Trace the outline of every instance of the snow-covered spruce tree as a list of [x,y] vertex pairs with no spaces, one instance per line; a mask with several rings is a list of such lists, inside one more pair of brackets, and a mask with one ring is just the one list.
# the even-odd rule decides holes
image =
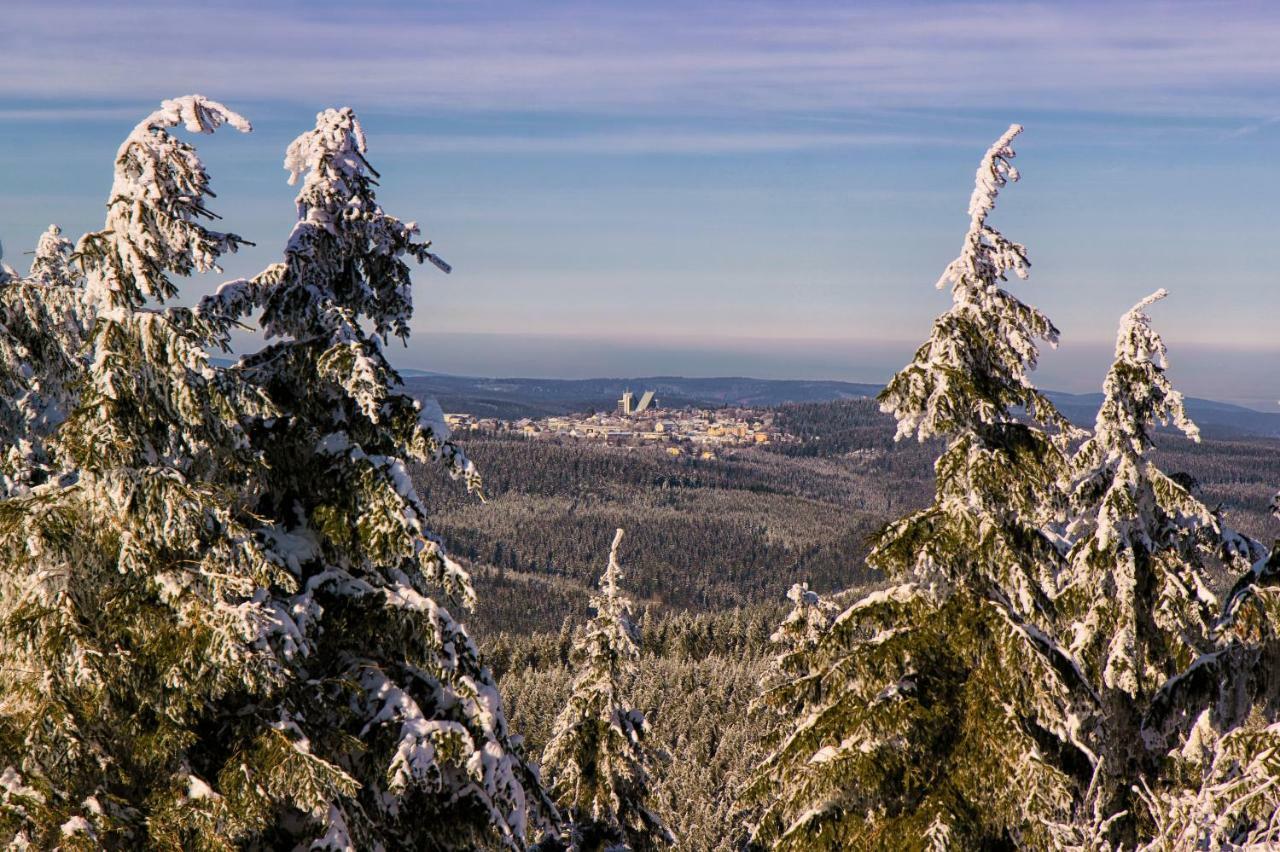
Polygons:
[[1158,776],[1141,780],[1141,799],[1146,828],[1143,849],[1167,852],[1183,849],[1228,850],[1280,847],[1280,700],[1280,553],[1278,543],[1268,555],[1257,560],[1228,593],[1214,628],[1215,646],[1163,684],[1144,709],[1141,732],[1149,750],[1164,755]]
[[1211,561],[1220,559],[1246,567],[1262,554],[1260,546],[1223,525],[1220,517],[1150,459],[1154,426],[1171,423],[1196,442],[1200,431],[1186,416],[1182,397],[1166,378],[1167,351],[1161,338],[1152,328],[1145,308],[1168,295],[1161,289],[1137,303],[1120,321],[1114,361],[1104,381],[1104,396],[1092,436],[1079,447],[1071,462],[1070,575],[1058,603],[1065,641],[1101,699],[1095,751],[1100,759],[1081,822],[1097,826],[1106,823],[1111,841],[1131,848],[1150,828],[1141,818],[1143,809],[1135,794],[1139,784],[1154,784],[1165,754],[1142,735],[1144,716],[1163,685],[1213,649],[1217,599],[1211,590]]
[[[445,594],[467,607],[475,600],[469,577],[446,553],[427,527],[427,510],[406,471],[406,463],[439,461],[478,488],[475,469],[447,439],[447,430],[404,392],[380,345],[390,335],[407,338],[412,308],[409,258],[449,268],[416,239],[418,228],[384,213],[374,197],[376,173],[366,159],[366,138],[351,109],[320,112],[316,127],[290,144],[284,161],[293,181],[303,178],[297,201],[298,219],[280,261],[250,280],[231,281],[201,303],[195,316],[221,324],[256,315],[268,337],[280,340],[243,359],[227,372],[259,389],[270,400],[273,415],[255,422],[249,437],[263,459],[263,484],[251,509],[260,522],[254,530],[269,559],[290,577],[263,590],[261,603],[277,620],[278,646],[296,675],[274,704],[257,708],[285,734],[280,746],[324,760],[341,778],[310,811],[321,829],[314,849],[471,849],[488,833],[512,848],[523,848],[530,833],[553,830],[558,815],[508,726],[494,681],[466,630],[438,600]],[[220,793],[230,803],[252,796],[260,778],[238,770],[228,773]],[[277,819],[273,844],[308,843],[313,828]]]
[[[259,710],[289,678],[284,660],[266,639],[278,625],[260,597],[263,589],[297,582],[255,546],[243,495],[253,493],[260,467],[241,424],[270,410],[255,391],[211,366],[204,349],[224,341],[226,329],[179,308],[148,308],[176,294],[171,275],[214,269],[217,256],[238,246],[240,238],[204,228],[209,178],[194,149],[168,132],[175,125],[206,133],[226,123],[248,131],[248,122],[216,102],[192,95],[169,101],[135,128],[118,152],[105,229],[82,237],[75,253],[87,279],[85,296],[94,319],[72,409],[47,442],[54,476],[0,501],[0,760],[6,791],[0,822],[6,840],[39,848],[224,848],[258,835],[264,811],[288,806],[305,814],[322,789],[354,786],[342,769],[319,764],[289,745],[288,730]],[[48,239],[37,270],[54,270],[55,283],[28,286],[55,288],[65,246]],[[248,775],[258,782],[236,801],[214,791]]]
[[761,768],[777,785],[753,839],[759,846],[793,850],[898,849],[905,843],[957,849],[1045,846],[1048,823],[1065,815],[1090,777],[1093,759],[1079,724],[1094,701],[1078,670],[1050,636],[1053,596],[1064,561],[1056,538],[1048,529],[1062,502],[1057,484],[1066,462],[1059,442],[1071,429],[1026,377],[1037,359],[1037,338],[1054,342],[1058,333],[1047,318],[1000,287],[1007,272],[1026,275],[1026,251],[987,224],[998,191],[1018,175],[1010,163],[1016,124],[994,144],[981,161],[969,209],[971,221],[960,256],[947,267],[938,286],[951,286],[953,305],[935,321],[932,336],[880,395],[881,408],[898,419],[898,437],[943,438],[947,445],[936,463],[936,496],[932,505],[884,527],[866,561],[887,573],[896,584],[859,599],[841,613],[807,662],[813,674],[793,687],[821,696]]
[[[1227,597],[1216,626],[1217,646],[1165,683],[1150,705],[1143,720],[1143,736],[1155,748],[1169,749],[1158,780],[1144,783],[1141,796],[1153,829],[1143,850],[1166,852],[1183,849],[1227,850],[1280,848],[1280,681],[1275,674],[1280,671],[1280,542],[1239,579]],[[1280,497],[1274,507],[1280,515]]]
[[818,659],[815,652],[841,610],[809,589],[807,583],[797,583],[787,592],[794,607],[769,639],[777,652],[763,681],[761,694],[752,704],[750,712],[759,719],[766,733],[760,744],[761,763],[738,793],[737,809],[748,821],[757,822],[757,814],[776,823],[766,827],[762,825],[754,829],[757,836],[779,835],[786,828],[776,822],[782,815],[773,798],[779,794],[773,756],[795,728],[796,720],[807,719],[813,707],[822,700],[820,672],[813,669]]
[[70,286],[82,283],[82,276],[72,261],[74,243],[62,236],[61,228],[55,224],[51,224],[38,240],[30,270],[29,277],[44,284]]
[[79,274],[70,262],[72,244],[60,236],[60,229],[52,224],[39,240],[29,275],[25,279],[10,271],[0,283],[0,448],[0,495],[16,493],[50,478],[52,461],[45,443],[75,404],[74,383],[84,374],[83,352],[88,316]]
[[1267,724],[1259,714],[1251,714],[1244,722],[1223,733],[1211,721],[1212,711],[1206,708],[1192,727],[1182,747],[1169,756],[1171,764],[1157,788],[1144,784],[1139,795],[1149,824],[1139,848],[1145,852],[1179,852],[1183,850],[1219,851],[1280,849],[1280,723]]
[[616,554],[624,533],[619,528],[612,543],[608,565],[600,581],[600,592],[590,599],[595,615],[576,639],[570,662],[577,670],[567,704],[558,717],[543,755],[543,767],[572,830],[571,847],[582,852],[603,852],[607,850],[649,850],[675,842],[673,837],[647,805],[652,756],[645,740],[649,730],[643,712],[629,707],[623,692],[634,678],[639,655],[638,632],[630,616],[630,602],[618,588],[622,573]]

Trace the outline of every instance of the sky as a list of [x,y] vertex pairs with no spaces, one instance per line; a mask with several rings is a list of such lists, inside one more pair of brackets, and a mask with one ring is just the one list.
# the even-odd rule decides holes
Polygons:
[[386,211],[417,223],[456,271],[446,277],[428,266],[417,273],[414,333],[407,348],[389,350],[400,367],[479,375],[744,375],[883,381],[909,357],[949,298],[932,286],[961,245],[975,166],[985,149],[1012,121],[1026,125],[1016,147],[1023,180],[1003,193],[991,223],[1028,248],[1033,275],[1010,288],[1046,311],[1062,331],[1062,346],[1041,361],[1040,385],[1083,393],[1100,386],[1118,317],[1158,286],[1172,294],[1151,312],[1170,346],[1174,381],[1189,393],[1275,411],[1280,394],[1280,345],[1275,330],[1280,264],[1280,5],[1263,2],[1162,3],[778,2],[506,2],[105,3],[4,0],[0,44],[0,238],[14,266],[51,221],[73,235],[101,226],[114,151],[131,127],[166,97],[197,92],[222,101],[254,122],[247,137],[227,129],[196,141],[212,176],[221,226],[256,242],[214,274],[184,282],[182,300],[190,303],[228,277],[251,274],[278,257],[295,213],[281,158],[322,107],[351,105],[363,120]]

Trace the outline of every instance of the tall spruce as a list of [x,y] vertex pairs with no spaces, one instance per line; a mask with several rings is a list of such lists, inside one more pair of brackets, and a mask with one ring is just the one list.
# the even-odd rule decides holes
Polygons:
[[762,768],[776,779],[770,809],[759,822],[754,841],[760,846],[793,850],[898,849],[907,837],[940,848],[964,849],[1046,845],[1050,823],[1068,813],[1094,763],[1080,724],[1094,698],[1069,656],[1046,634],[1064,559],[1052,526],[1061,512],[1058,481],[1066,462],[1060,443],[1071,429],[1026,377],[1037,361],[1037,340],[1056,341],[1057,331],[1046,317],[999,286],[1009,271],[1023,278],[1029,266],[1024,248],[993,229],[987,221],[1000,189],[1019,176],[1010,163],[1016,124],[994,144],[981,161],[969,210],[971,219],[960,256],[946,268],[938,287],[950,287],[954,304],[934,322],[932,336],[879,396],[881,408],[898,419],[898,437],[943,438],[946,446],[936,463],[936,495],[933,504],[883,528],[867,561],[893,578],[894,585],[865,596],[845,609],[812,653],[810,678],[795,687],[821,696]]
[[1214,626],[1219,601],[1211,588],[1215,561],[1246,565],[1262,555],[1260,546],[1223,525],[1219,516],[1189,492],[1190,483],[1162,472],[1151,459],[1153,429],[1159,424],[1173,425],[1197,442],[1200,430],[1187,418],[1182,397],[1167,380],[1167,347],[1151,326],[1145,309],[1168,294],[1161,289],[1137,303],[1121,320],[1116,340],[1115,359],[1104,381],[1104,395],[1092,436],[1075,452],[1071,467],[1070,575],[1059,600],[1065,640],[1101,699],[1095,749],[1100,759],[1081,825],[1103,827],[1111,842],[1133,848],[1140,835],[1151,834],[1136,793],[1140,784],[1155,783],[1164,755],[1143,736],[1143,718],[1162,687],[1215,647]]
[[[1064,625],[1072,626],[1072,645],[1103,697],[1096,735],[1101,760],[1084,810],[1064,837],[1072,848],[1137,848],[1152,850],[1267,848],[1280,842],[1280,791],[1274,789],[1280,745],[1280,668],[1278,558],[1224,525],[1218,514],[1194,497],[1186,480],[1164,474],[1148,458],[1155,423],[1173,423],[1195,440],[1199,435],[1165,376],[1167,353],[1143,309],[1166,294],[1161,290],[1139,303],[1122,322],[1094,438],[1082,445],[1073,464],[1073,579],[1062,595]],[[1233,568],[1253,561],[1219,607],[1210,586],[1218,565]]]
[[631,619],[631,604],[618,586],[623,574],[617,555],[624,530],[618,529],[611,546],[608,565],[600,581],[600,592],[590,599],[595,615],[575,639],[570,663],[577,668],[567,704],[558,716],[542,759],[547,778],[570,824],[572,848],[584,852],[603,852],[607,850],[650,850],[675,842],[671,834],[648,806],[652,753],[645,741],[650,732],[643,712],[628,705],[625,692],[634,679],[639,655],[639,632]]
[[[520,850],[535,831],[554,830],[555,811],[507,727],[498,693],[468,634],[432,594],[473,600],[469,580],[425,528],[426,510],[405,473],[406,461],[442,460],[474,486],[475,470],[410,398],[393,390],[396,378],[370,333],[407,335],[411,301],[405,254],[431,260],[415,231],[377,208],[359,126],[350,111],[321,113],[319,127],[290,146],[287,166],[306,176],[286,259],[251,282],[234,282],[195,310],[157,306],[177,295],[173,276],[214,269],[218,257],[244,241],[205,227],[209,178],[193,147],[168,132],[179,124],[200,133],[228,124],[247,132],[248,122],[216,101],[190,96],[169,101],[135,128],[118,153],[106,227],[79,240],[74,257],[87,277],[84,296],[92,318],[70,412],[48,439],[52,475],[18,488],[0,506],[0,829],[7,841],[42,848],[425,848],[475,848],[483,835]],[[213,365],[205,351],[226,346],[230,328],[260,303],[266,330],[285,339],[228,370]],[[66,247],[50,239],[51,270]]]
[[[105,229],[82,237],[75,252],[87,280],[84,296],[92,320],[81,365],[73,363],[74,332],[57,341],[58,370],[77,374],[71,409],[46,441],[48,478],[32,479],[0,504],[0,760],[8,792],[0,823],[7,840],[40,848],[225,848],[253,832],[255,812],[226,805],[211,789],[221,771],[237,777],[226,756],[253,736],[272,737],[271,725],[252,712],[285,681],[285,664],[263,640],[275,623],[256,595],[272,582],[294,582],[254,545],[241,493],[254,486],[255,459],[241,422],[267,409],[256,393],[213,368],[204,350],[225,340],[225,329],[202,321],[187,309],[148,307],[176,295],[171,275],[214,269],[218,256],[240,245],[240,238],[204,228],[209,179],[193,147],[168,133],[176,125],[207,134],[225,123],[248,131],[248,122],[216,102],[191,96],[171,100],[137,126],[118,151]],[[300,804],[307,794],[278,763],[264,756],[246,766],[269,780],[273,793],[258,787],[254,797]],[[21,296],[54,312],[54,293],[70,306],[78,297],[57,280],[24,284]],[[49,239],[36,272],[59,269],[66,246]]]
[[[272,562],[288,572],[291,582],[262,589],[262,604],[277,618],[277,646],[296,674],[274,704],[260,709],[286,737],[285,745],[341,768],[342,785],[329,787],[310,810],[322,834],[314,848],[474,849],[487,834],[518,850],[534,832],[554,831],[556,812],[507,723],[494,680],[469,633],[442,602],[470,608],[476,598],[467,573],[449,557],[427,526],[428,511],[407,472],[407,463],[438,463],[478,490],[476,469],[448,439],[446,427],[404,392],[381,347],[389,335],[407,339],[413,306],[408,258],[449,268],[417,239],[418,227],[384,213],[374,195],[377,173],[368,162],[364,131],[351,109],[320,112],[315,128],[292,142],[284,160],[292,182],[303,179],[297,198],[298,220],[285,247],[284,259],[250,280],[230,282],[202,302],[196,314],[225,323],[254,314],[273,344],[243,359],[229,372],[262,392],[276,413],[255,423],[251,438],[263,459],[263,486],[252,509],[259,522],[255,533]],[[309,835],[280,821],[277,830],[292,843]],[[236,790],[256,783],[250,776]]]
[[743,817],[757,824],[752,833],[753,840],[780,835],[787,828],[778,822],[784,814],[776,798],[780,792],[776,776],[776,754],[796,725],[796,720],[807,718],[813,707],[822,701],[820,670],[815,668],[818,658],[815,652],[841,610],[811,590],[806,583],[797,583],[787,592],[793,608],[769,639],[776,652],[762,685],[762,692],[749,709],[766,732],[760,744],[761,760],[738,794],[736,806]]
[[47,442],[75,404],[77,382],[85,375],[84,348],[90,313],[84,297],[82,277],[71,261],[72,245],[54,224],[39,239],[29,274],[25,278],[10,270],[0,282],[0,447],[4,447],[0,465],[0,494],[16,494],[55,475]]

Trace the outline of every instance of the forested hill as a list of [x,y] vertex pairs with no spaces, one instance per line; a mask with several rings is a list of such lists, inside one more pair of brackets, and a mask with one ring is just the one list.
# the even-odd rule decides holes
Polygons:
[[782,380],[735,377],[710,378],[656,377],[579,379],[485,378],[405,373],[406,388],[416,395],[436,398],[446,411],[463,411],[474,415],[510,419],[525,417],[534,418],[580,411],[612,409],[623,392],[629,389],[636,393],[653,390],[663,407],[710,407],[725,406],[769,407],[787,403],[822,402],[873,396],[880,391],[880,385],[830,381]]
[[[531,440],[505,435],[459,436],[463,448],[480,467],[489,501],[482,505],[436,468],[417,467],[414,475],[436,513],[436,530],[476,577],[485,605],[474,616],[481,638],[496,632],[557,631],[565,616],[584,617],[587,593],[601,571],[600,549],[617,526],[629,530],[623,554],[629,567],[628,586],[642,604],[659,611],[704,611],[780,602],[791,583],[807,580],[823,593],[878,580],[862,564],[869,538],[884,522],[930,501],[936,445],[893,441],[893,423],[867,399],[788,405],[777,409],[783,427],[803,440],[769,449],[748,448],[715,460],[670,456],[655,447],[615,447],[591,442]],[[1177,435],[1161,436],[1157,455],[1168,470],[1192,474],[1209,504],[1224,506],[1234,526],[1269,542],[1280,530],[1267,508],[1280,471],[1275,439],[1206,440],[1199,446]]]
[[[880,384],[819,380],[763,379],[740,377],[700,378],[669,377],[566,379],[466,377],[405,371],[404,378],[407,389],[417,397],[434,397],[446,411],[466,412],[479,417],[496,417],[504,419],[536,418],[582,411],[612,409],[625,389],[638,393],[653,389],[664,408],[724,406],[769,407],[792,403],[826,402],[873,397],[882,389]],[[1198,398],[1186,399],[1188,413],[1207,437],[1280,437],[1280,406],[1275,413],[1262,412],[1236,405]],[[1049,390],[1048,395],[1070,420],[1084,426],[1092,426],[1102,394],[1073,394]]]
[[[888,521],[930,501],[936,444],[893,440],[894,422],[869,399],[783,405],[775,410],[785,429],[804,440],[769,448],[745,448],[713,460],[670,456],[658,448],[528,439],[511,435],[459,435],[459,441],[484,474],[489,502],[482,504],[435,467],[415,467],[414,476],[435,512],[435,528],[474,576],[482,605],[466,616],[497,675],[511,718],[533,754],[540,754],[569,693],[573,670],[568,665],[574,630],[588,619],[588,596],[604,566],[603,551],[617,526],[627,529],[622,551],[627,587],[637,602],[642,626],[642,657],[632,699],[652,720],[655,740],[671,758],[654,777],[654,805],[682,841],[681,849],[733,852],[744,847],[744,825],[731,809],[734,794],[753,766],[765,728],[748,710],[774,651],[768,640],[787,610],[786,589],[803,580],[824,594],[884,582],[863,564],[868,538]],[[1269,542],[1280,530],[1266,509],[1280,470],[1275,439],[1206,440],[1201,444],[1165,434],[1155,455],[1168,471],[1191,473],[1205,502],[1225,507],[1230,523]]]

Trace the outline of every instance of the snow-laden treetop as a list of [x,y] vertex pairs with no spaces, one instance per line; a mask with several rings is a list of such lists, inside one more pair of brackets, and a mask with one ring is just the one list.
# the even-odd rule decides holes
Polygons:
[[82,238],[77,252],[92,261],[86,291],[90,302],[105,311],[113,308],[140,309],[149,298],[167,300],[178,293],[166,272],[182,275],[217,270],[217,256],[234,251],[244,242],[239,236],[211,231],[198,224],[199,218],[216,218],[203,205],[210,179],[194,146],[169,134],[166,129],[182,125],[192,132],[209,134],[225,123],[244,133],[252,129],[248,121],[222,104],[197,94],[163,101],[162,106],[137,125],[118,150],[105,228]]
[[[1097,416],[1094,434],[1098,443],[1113,450],[1125,443],[1136,454],[1143,454],[1152,446],[1147,430],[1153,422],[1175,425],[1193,441],[1200,441],[1199,428],[1187,417],[1182,394],[1173,388],[1164,373],[1168,366],[1167,349],[1160,335],[1153,330],[1146,308],[1168,296],[1167,290],[1161,288],[1138,302],[1123,316],[1117,333],[1114,364],[1104,383],[1104,403]],[[1144,393],[1136,394],[1124,386],[1138,374],[1145,378]]]
[[1012,241],[987,223],[1001,188],[1021,177],[1011,161],[1015,155],[1011,142],[1023,129],[1015,123],[988,149],[979,165],[968,209],[970,221],[959,256],[946,267],[936,285],[940,288],[951,286],[953,306],[935,321],[932,336],[917,352],[913,362],[895,376],[880,397],[882,410],[898,419],[897,438],[915,435],[922,441],[937,435],[965,433],[1012,420],[1011,408],[1024,408],[1034,420],[1066,433],[1071,428],[1049,402],[1031,384],[1026,375],[1038,362],[1037,338],[1056,346],[1058,331],[1044,314],[1020,301],[999,286],[1009,272],[1026,279],[1030,265],[1024,246]]
[[988,285],[997,278],[1003,278],[1005,271],[1012,270],[1021,278],[1026,278],[1029,264],[1022,246],[1010,242],[997,231],[987,225],[987,219],[994,206],[999,192],[1010,180],[1018,181],[1021,175],[1011,161],[1016,155],[1011,143],[1024,129],[1020,124],[1013,124],[985,153],[976,172],[974,189],[970,199],[968,210],[971,220],[961,255],[947,266],[936,285],[939,290],[950,284],[955,288]]
[[622,578],[622,569],[617,555],[620,544],[624,536],[623,528],[618,528],[611,544],[610,549],[608,565],[600,581],[600,587],[608,600],[613,601],[617,599],[619,595],[618,581]]
[[277,337],[301,340],[321,335],[339,343],[366,339],[356,325],[361,317],[371,320],[376,336],[407,338],[413,303],[408,268],[400,258],[406,254],[419,262],[428,261],[447,273],[451,267],[429,250],[430,243],[418,242],[419,229],[416,222],[403,222],[385,213],[375,199],[378,173],[366,159],[367,145],[363,128],[351,108],[328,109],[316,115],[316,126],[293,140],[283,161],[292,186],[303,180],[296,199],[298,220],[285,248],[286,260],[252,279],[224,283],[216,295],[205,299],[200,310],[207,315],[233,317],[248,314],[254,305],[263,307],[261,322],[268,338]]
[[78,283],[80,276],[72,267],[71,258],[75,245],[69,240],[62,236],[61,227],[51,223],[38,240],[29,274],[30,278],[46,284],[54,284],[68,286]]

